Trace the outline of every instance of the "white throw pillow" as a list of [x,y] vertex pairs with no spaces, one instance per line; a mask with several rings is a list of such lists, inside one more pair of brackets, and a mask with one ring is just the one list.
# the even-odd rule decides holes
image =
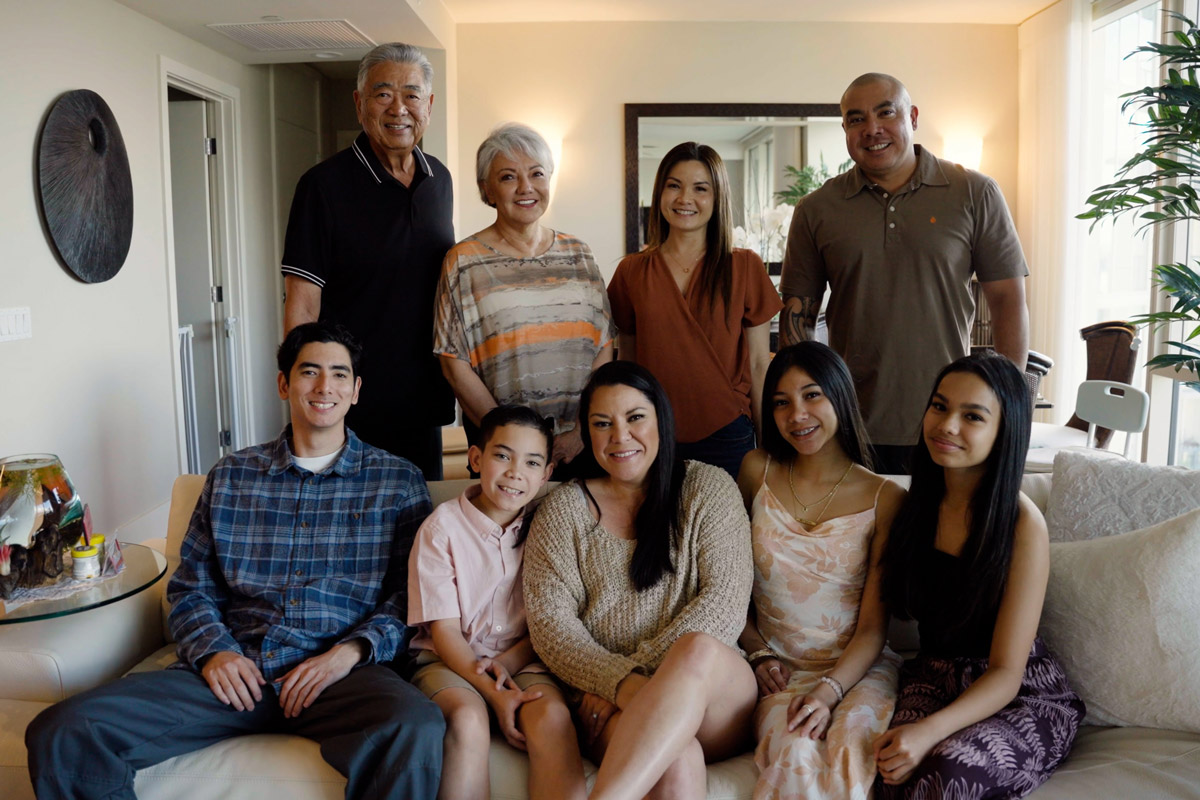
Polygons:
[[1045,516],[1051,542],[1063,542],[1093,539],[1141,529],[1200,507],[1200,472],[1177,467],[1152,466],[1122,459],[1098,459],[1081,452],[1061,452],[1054,460],[1053,479]]
[[1200,511],[1196,510],[1146,529],[1089,541],[1050,544],[1050,578],[1039,633],[1062,663],[1071,684],[1087,704],[1087,723],[1147,727],[1200,732],[1200,587]]

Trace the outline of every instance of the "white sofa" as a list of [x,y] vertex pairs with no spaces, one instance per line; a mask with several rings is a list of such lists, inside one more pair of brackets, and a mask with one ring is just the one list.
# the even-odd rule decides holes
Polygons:
[[[10,800],[32,798],[23,739],[24,727],[48,704],[114,677],[129,669],[161,669],[174,660],[174,649],[163,633],[161,604],[165,578],[152,590],[104,608],[71,617],[0,628],[0,797]],[[140,771],[135,781],[138,796],[147,800],[191,799],[250,800],[282,795],[297,800],[342,798],[345,780],[322,760],[314,742],[288,735],[257,735],[229,740]],[[1200,798],[1200,734],[1144,728],[1113,728],[1089,726],[1082,728],[1069,758],[1046,784],[1030,796],[1036,800],[1096,800],[1100,798]],[[749,800],[757,773],[750,755],[746,754],[708,767],[708,800]],[[490,757],[492,799],[523,800],[527,797],[525,756],[496,739]],[[175,482],[166,548],[170,572],[177,563],[180,541],[204,478],[184,475]],[[1050,475],[1029,475],[1022,488],[1044,509],[1049,495]],[[443,481],[431,485],[434,504],[458,495],[467,481]],[[892,645],[903,651],[916,646],[912,628],[895,625],[892,634]]]

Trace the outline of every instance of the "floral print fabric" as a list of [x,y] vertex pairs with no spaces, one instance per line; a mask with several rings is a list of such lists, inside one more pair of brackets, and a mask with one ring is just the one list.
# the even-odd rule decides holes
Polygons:
[[[1045,782],[1068,753],[1086,711],[1083,702],[1069,686],[1062,669],[1039,638],[1035,640],[1016,699],[996,714],[957,732],[934,747],[903,786],[890,786],[878,781],[875,795],[878,800],[983,800],[987,798],[1021,799]],[[951,703],[988,669],[987,658],[943,658],[920,656],[904,665],[901,675],[902,689],[891,726],[917,722]]]
[[870,542],[875,520],[875,508],[820,523],[810,531],[800,526],[764,482],[752,504],[752,535],[755,569],[753,596],[759,633],[792,671],[787,689],[761,700],[754,716],[758,743],[754,756],[761,773],[753,795],[755,799],[831,798],[861,800],[868,796],[875,774],[873,740],[887,729],[895,703],[899,658],[886,648],[864,677],[848,691],[834,710],[825,740],[815,740],[787,731],[787,707],[793,697],[806,695],[834,666],[855,631],[862,591],[868,571]]

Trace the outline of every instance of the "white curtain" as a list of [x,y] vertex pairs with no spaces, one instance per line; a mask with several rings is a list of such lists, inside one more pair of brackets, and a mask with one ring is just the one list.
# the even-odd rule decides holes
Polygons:
[[1084,374],[1086,355],[1078,330],[1090,321],[1077,320],[1072,299],[1083,271],[1077,268],[1087,224],[1074,218],[1085,209],[1084,201],[1091,187],[1081,185],[1083,77],[1091,10],[1086,0],[1060,0],[1018,26],[1019,126],[1018,188],[1015,219],[1030,271],[1027,287],[1030,316],[1030,348],[1054,358],[1055,364],[1043,383],[1042,393],[1055,404],[1053,410],[1038,412],[1042,421],[1064,423],[1073,411],[1075,391]]

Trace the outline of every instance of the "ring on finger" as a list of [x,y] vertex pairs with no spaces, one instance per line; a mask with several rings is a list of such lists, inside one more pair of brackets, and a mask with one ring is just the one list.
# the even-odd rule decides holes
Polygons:
[[815,709],[810,705],[806,704],[803,705],[801,710],[807,712],[807,715],[811,715]]
[[771,666],[768,671],[771,672],[779,672],[781,671],[779,666]]

